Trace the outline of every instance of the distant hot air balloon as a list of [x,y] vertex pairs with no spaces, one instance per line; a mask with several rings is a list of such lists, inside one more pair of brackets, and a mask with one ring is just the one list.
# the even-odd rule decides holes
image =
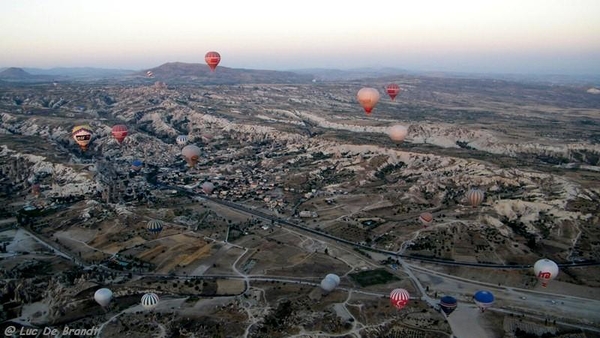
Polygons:
[[366,87],[359,90],[357,94],[357,99],[360,104],[364,109],[367,115],[370,114],[380,98],[380,93],[375,89]]
[[182,154],[186,161],[190,167],[194,167],[197,163],[200,157],[201,153],[201,149],[198,147],[194,145],[186,145],[182,150]]
[[214,189],[214,185],[210,182],[204,182],[201,186],[201,188],[205,194],[210,195]]
[[96,291],[94,295],[94,298],[97,303],[103,307],[107,307],[109,304],[111,300],[113,295],[112,291],[106,288],[101,288]]
[[433,216],[432,214],[428,212],[423,212],[419,217],[419,219],[421,222],[425,227],[429,225],[433,222]]
[[321,289],[325,292],[328,293],[334,290],[336,286],[336,285],[335,281],[329,278],[325,278],[321,281],[320,285]]
[[548,282],[556,278],[559,272],[559,268],[557,264],[553,261],[548,259],[539,259],[534,265],[534,272],[536,276],[542,283],[542,287],[546,287]]
[[396,142],[402,142],[405,138],[407,135],[408,130],[405,126],[399,125],[395,125],[391,127],[390,127],[388,131],[388,136],[389,134],[390,139]]
[[153,78],[154,76],[153,72],[149,70],[149,71],[146,72],[147,77],[149,78]]
[[457,306],[457,302],[456,298],[449,296],[445,296],[441,298],[440,303],[440,307],[443,312],[447,315],[451,314],[456,308]]
[[39,183],[35,183],[32,185],[31,192],[32,190],[32,195],[37,198],[40,195],[41,191],[40,185]]
[[386,91],[390,97],[392,101],[394,101],[396,96],[398,95],[401,90],[399,86],[397,84],[393,83],[392,84],[388,84],[386,87]]
[[401,309],[405,307],[408,303],[410,299],[410,296],[407,290],[403,289],[395,289],[391,291],[390,296],[390,300],[392,305],[398,309]]
[[210,51],[206,53],[205,57],[205,61],[212,71],[214,72],[218,64],[220,63],[221,57],[219,53],[214,51]]
[[150,310],[155,309],[159,302],[159,296],[154,293],[147,293],[142,296],[141,301],[141,305],[146,309]]
[[163,229],[163,222],[159,220],[149,220],[147,224],[147,229],[152,233],[158,235]]
[[85,124],[86,125],[81,125],[75,126],[72,130],[72,136],[73,138],[77,143],[83,151],[86,151],[91,139],[92,133],[93,133],[91,128],[89,125]]
[[142,168],[143,164],[144,163],[140,160],[137,159],[132,162],[132,168],[134,171],[138,171]]
[[188,136],[184,135],[178,135],[176,139],[176,143],[179,145],[183,145],[187,144],[188,140]]
[[467,200],[474,208],[476,207],[483,202],[485,195],[483,191],[478,189],[472,189],[467,192],[466,196]]
[[473,297],[474,301],[476,304],[481,310],[483,312],[488,308],[492,306],[494,302],[494,297],[492,293],[488,291],[483,290],[481,291],[477,291]]
[[120,124],[112,127],[112,133],[113,137],[117,140],[120,145],[124,140],[128,134],[128,130],[127,126]]
[[335,274],[327,274],[325,278],[328,278],[333,280],[334,282],[335,280],[336,286],[340,286],[339,285],[341,281],[339,276]]

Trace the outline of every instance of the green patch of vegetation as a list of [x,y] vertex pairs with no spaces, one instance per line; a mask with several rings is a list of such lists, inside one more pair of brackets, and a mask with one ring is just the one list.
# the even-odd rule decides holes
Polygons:
[[400,280],[399,278],[390,273],[384,269],[375,269],[377,270],[363,271],[357,273],[349,274],[349,276],[361,286],[364,287],[372,285],[382,284],[386,284],[392,281],[396,281]]

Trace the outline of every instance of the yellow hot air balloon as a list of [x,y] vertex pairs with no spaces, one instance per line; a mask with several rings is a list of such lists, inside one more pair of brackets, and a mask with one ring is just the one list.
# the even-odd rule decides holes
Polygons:
[[73,138],[83,151],[87,151],[87,147],[90,142],[92,134],[92,130],[90,126],[86,124],[84,125],[79,125],[74,127],[72,131],[72,136]]

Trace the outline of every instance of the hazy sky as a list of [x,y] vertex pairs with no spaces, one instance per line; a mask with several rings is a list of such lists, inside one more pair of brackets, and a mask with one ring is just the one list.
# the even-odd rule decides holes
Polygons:
[[529,73],[600,74],[600,0],[410,0],[366,0],[362,1],[322,0],[224,0],[202,1],[165,0],[159,1],[110,0],[0,0],[0,67],[31,67],[86,66],[110,68],[141,69],[154,67],[166,62],[204,62],[204,54],[211,49],[221,53],[221,66],[260,69],[394,67],[416,70]]

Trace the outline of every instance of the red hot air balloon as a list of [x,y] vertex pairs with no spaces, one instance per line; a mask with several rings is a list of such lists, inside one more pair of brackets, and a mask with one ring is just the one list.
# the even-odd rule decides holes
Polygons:
[[432,214],[428,212],[425,212],[420,215],[419,219],[424,226],[426,227],[432,223],[433,221],[433,216]]
[[392,305],[398,309],[401,309],[405,307],[408,303],[410,299],[410,296],[407,290],[403,289],[395,289],[391,291],[390,296],[390,300]]
[[220,62],[221,58],[219,53],[214,51],[210,51],[206,53],[205,57],[205,61],[212,71],[214,72],[217,66]]
[[394,101],[396,96],[398,95],[401,90],[399,86],[396,84],[393,83],[386,86],[386,91],[387,93],[390,97],[392,101]]
[[121,144],[128,134],[128,130],[126,126],[124,125],[116,125],[112,127],[112,134],[115,139]]
[[380,94],[377,90],[373,88],[368,88],[366,87],[359,90],[357,94],[357,99],[360,104],[364,109],[367,115],[371,113],[373,108],[375,107],[380,98]]

